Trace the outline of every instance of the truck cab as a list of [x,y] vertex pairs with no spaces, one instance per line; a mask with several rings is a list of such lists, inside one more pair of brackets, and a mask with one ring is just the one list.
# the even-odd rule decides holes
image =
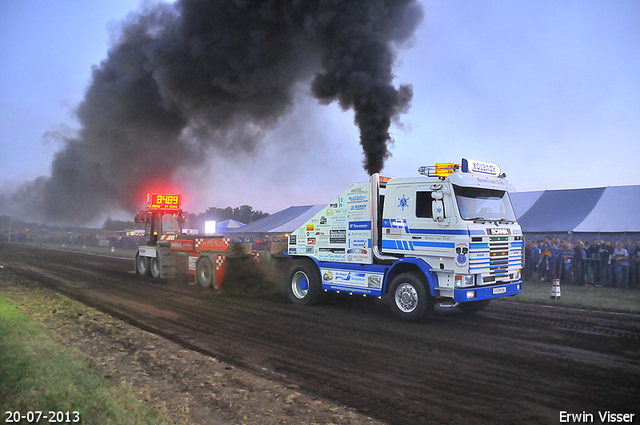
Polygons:
[[497,166],[485,166],[483,174],[468,171],[469,163],[463,159],[463,167],[458,167],[454,164],[445,164],[438,168],[420,167],[420,178],[391,179],[387,184],[380,226],[381,234],[379,247],[382,254],[403,258],[415,258],[429,265],[429,272],[425,274],[430,283],[430,295],[447,303],[458,306],[463,310],[475,310],[485,307],[490,299],[500,295],[513,295],[521,291],[521,280],[523,237],[511,204],[508,191],[514,189],[499,172]]
[[405,178],[384,178],[374,173],[368,182],[356,183],[289,236],[289,253],[297,262],[290,271],[288,288],[290,299],[295,303],[310,304],[320,301],[323,292],[342,292],[380,297],[390,295],[392,311],[403,320],[417,321],[434,305],[457,307],[464,312],[478,311],[486,307],[491,299],[520,293],[522,289],[521,272],[522,267],[523,237],[510,202],[508,191],[513,189],[498,165],[464,159],[460,164],[446,163],[420,168],[418,176]]
[[135,223],[145,223],[145,244],[148,246],[168,246],[171,240],[175,238],[182,233],[182,225],[184,220],[182,211],[167,211],[149,210],[147,211],[141,211],[135,218]]

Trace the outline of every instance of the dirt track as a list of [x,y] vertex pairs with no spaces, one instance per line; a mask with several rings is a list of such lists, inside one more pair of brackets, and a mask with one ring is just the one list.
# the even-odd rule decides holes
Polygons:
[[298,306],[277,300],[233,296],[181,283],[141,279],[130,273],[133,261],[32,248],[13,244],[0,246],[0,263],[19,274],[40,280],[64,293],[193,349],[211,354],[242,367],[343,403],[391,424],[558,423],[560,411],[578,413],[591,412],[598,424],[598,412],[636,413],[635,422],[640,422],[640,316],[538,306],[505,300],[495,302],[479,314],[466,316],[455,312],[431,317],[423,323],[413,324],[397,321],[384,303],[374,300],[332,298],[326,305],[311,308]]

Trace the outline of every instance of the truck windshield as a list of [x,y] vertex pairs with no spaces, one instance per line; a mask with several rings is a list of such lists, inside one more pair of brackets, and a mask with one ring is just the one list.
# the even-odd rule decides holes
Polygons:
[[169,213],[162,214],[162,230],[164,234],[180,234],[180,225],[177,218],[173,214]]
[[481,221],[499,221],[516,222],[515,214],[512,208],[508,192],[499,190],[471,187],[454,186],[454,190],[458,206],[462,219],[466,220]]

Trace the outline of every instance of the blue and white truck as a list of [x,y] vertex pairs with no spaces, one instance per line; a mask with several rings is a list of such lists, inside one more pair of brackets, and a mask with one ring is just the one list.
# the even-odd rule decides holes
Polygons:
[[448,163],[419,168],[418,176],[406,178],[385,178],[373,173],[369,181],[354,184],[289,236],[288,253],[295,261],[289,273],[287,288],[291,301],[301,304],[316,304],[330,291],[379,297],[389,294],[391,308],[398,317],[407,321],[418,321],[437,303],[443,306],[456,307],[464,312],[474,312],[483,309],[494,298],[516,295],[522,291],[523,235],[513,210],[508,192],[513,189],[498,165],[463,158],[460,164]]

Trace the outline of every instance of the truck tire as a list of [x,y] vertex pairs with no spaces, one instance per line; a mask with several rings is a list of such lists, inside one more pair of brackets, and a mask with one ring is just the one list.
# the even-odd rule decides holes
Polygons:
[[392,282],[389,293],[391,296],[391,308],[394,314],[403,321],[416,322],[421,320],[428,308],[433,307],[434,303],[433,299],[428,292],[424,283],[419,277],[412,273],[402,273],[395,277]]
[[199,284],[203,287],[210,287],[213,285],[214,277],[215,270],[211,261],[206,257],[204,257],[199,259],[196,265],[196,279]]
[[136,269],[139,275],[144,276],[148,276],[150,273],[149,262],[149,258],[147,257],[141,256],[137,253],[135,258],[136,264]]
[[161,274],[161,266],[159,261],[158,258],[150,258],[149,261],[149,268],[151,276],[155,279],[159,279]]
[[488,306],[491,300],[480,300],[482,301],[467,302],[463,303],[459,303],[456,307],[461,311],[467,314],[474,313],[482,310]]
[[311,305],[318,304],[322,299],[322,294],[321,278],[318,268],[308,262],[299,262],[292,267],[289,274],[288,285],[288,292],[290,300],[296,304]]

